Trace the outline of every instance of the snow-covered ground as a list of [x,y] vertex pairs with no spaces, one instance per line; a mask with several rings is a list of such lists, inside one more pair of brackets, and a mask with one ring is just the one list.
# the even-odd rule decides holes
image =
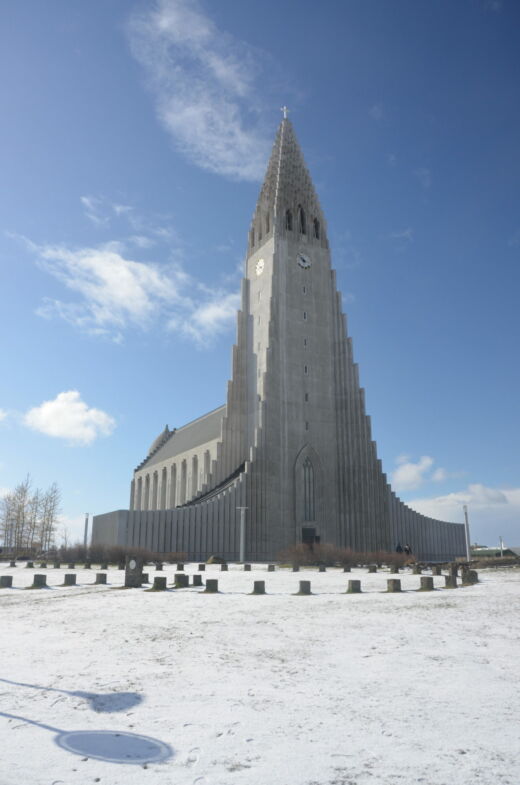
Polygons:
[[[95,571],[77,570],[77,588],[58,588],[67,570],[10,568],[0,563],[0,575],[14,575],[14,589],[0,589],[1,634],[0,645],[0,785],[71,785],[100,782],[109,785],[273,785],[407,785],[420,782],[430,785],[518,785],[520,737],[520,570],[481,571],[478,586],[443,590],[444,578],[434,578],[438,591],[418,594],[419,576],[401,575],[403,594],[385,594],[388,573],[301,570],[300,574],[258,566],[249,573],[232,564],[226,574],[209,565],[203,577],[218,577],[221,595],[208,595],[194,588],[157,593],[136,589],[120,590],[124,573],[110,569],[108,586],[92,586]],[[35,571],[47,573],[50,589],[26,591]],[[345,595],[348,578],[362,578],[362,595]],[[311,579],[313,596],[293,596],[301,579]],[[254,580],[266,579],[267,596],[248,596]],[[175,566],[164,568],[171,584]],[[186,565],[186,572],[195,573],[197,565]]]

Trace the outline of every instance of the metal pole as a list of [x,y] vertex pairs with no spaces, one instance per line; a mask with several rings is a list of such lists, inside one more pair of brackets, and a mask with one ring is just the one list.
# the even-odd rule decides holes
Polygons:
[[246,519],[245,514],[248,507],[237,507],[241,514],[240,517],[240,532],[239,555],[239,562],[244,563],[245,562],[246,542]]
[[503,557],[503,540],[502,536],[500,536],[499,541],[500,541],[500,545],[501,557]]
[[468,512],[467,505],[463,505],[464,514],[465,518],[465,530],[466,552],[466,559],[468,562],[471,560],[470,537],[469,529]]
[[85,517],[84,538],[84,547],[87,548],[88,534],[89,516],[89,512],[85,513]]

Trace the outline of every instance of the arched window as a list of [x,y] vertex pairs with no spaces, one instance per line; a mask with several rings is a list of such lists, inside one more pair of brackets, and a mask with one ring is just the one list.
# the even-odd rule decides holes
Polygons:
[[319,239],[320,239],[320,224],[319,220],[315,218],[313,222],[314,232],[314,238]]
[[286,212],[285,219],[285,223],[286,229],[292,231],[293,227],[293,219],[292,212],[289,208]]
[[309,457],[306,457],[303,464],[304,516],[304,521],[315,521],[315,499],[314,476],[314,471],[312,463]]
[[166,503],[167,481],[167,471],[166,467],[163,467],[162,472],[160,488],[160,509],[166,509]]
[[177,493],[177,468],[176,464],[172,464],[170,471],[170,509],[174,509],[176,505]]
[[306,220],[305,213],[301,205],[298,208],[298,228],[300,233],[302,234],[306,234]]

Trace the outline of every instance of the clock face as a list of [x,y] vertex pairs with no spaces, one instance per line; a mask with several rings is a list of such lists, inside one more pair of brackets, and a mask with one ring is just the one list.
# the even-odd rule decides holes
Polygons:
[[309,257],[305,254],[301,252],[300,251],[297,255],[297,262],[299,266],[303,269],[309,269],[311,266],[311,261]]
[[136,568],[137,564],[135,560],[133,559],[132,558],[129,562],[129,568],[133,570],[134,569]]
[[263,259],[259,259],[256,264],[255,268],[257,276],[261,275],[264,269],[265,264]]

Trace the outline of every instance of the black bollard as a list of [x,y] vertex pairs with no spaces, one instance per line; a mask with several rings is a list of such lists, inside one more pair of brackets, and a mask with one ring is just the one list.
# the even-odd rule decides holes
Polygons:
[[12,586],[13,576],[9,575],[3,575],[1,576],[0,577],[0,588],[11,588]]
[[244,563],[244,571],[251,571],[251,564],[246,563],[245,565]]
[[361,593],[361,584],[360,580],[349,580],[348,583],[348,587],[346,593]]
[[150,591],[163,591],[167,588],[166,584],[167,580],[165,576],[155,576],[153,585]]
[[252,594],[255,595],[264,595],[265,593],[265,582],[263,581],[254,581]]
[[203,585],[202,580],[202,576],[198,574],[194,574],[192,580],[192,585],[195,586],[200,587]]
[[401,580],[399,579],[387,579],[387,592],[392,593],[402,592],[401,591]]
[[206,567],[205,563],[200,563],[198,566],[198,570],[201,571],[205,571],[205,567]]
[[203,593],[219,593],[218,584],[218,580],[216,579],[207,579],[206,583],[206,587]]
[[96,584],[105,584],[106,586],[107,581],[107,577],[106,573],[102,572],[104,573],[96,573],[95,585]]
[[189,575],[182,573],[175,573],[174,578],[174,588],[184,588],[188,587],[189,583]]
[[76,574],[71,574],[67,573],[64,577],[64,586],[72,586],[76,585]]
[[30,588],[38,589],[41,588],[47,588],[46,575],[42,574],[35,574],[33,578],[33,583],[31,587]]
[[430,591],[434,590],[434,584],[433,577],[429,576],[421,576],[420,583],[420,587],[419,591]]
[[275,565],[273,564],[269,564],[267,567],[267,571],[270,572],[274,572],[275,570]]
[[299,591],[294,596],[304,596],[311,595],[311,582],[308,580],[299,581]]

